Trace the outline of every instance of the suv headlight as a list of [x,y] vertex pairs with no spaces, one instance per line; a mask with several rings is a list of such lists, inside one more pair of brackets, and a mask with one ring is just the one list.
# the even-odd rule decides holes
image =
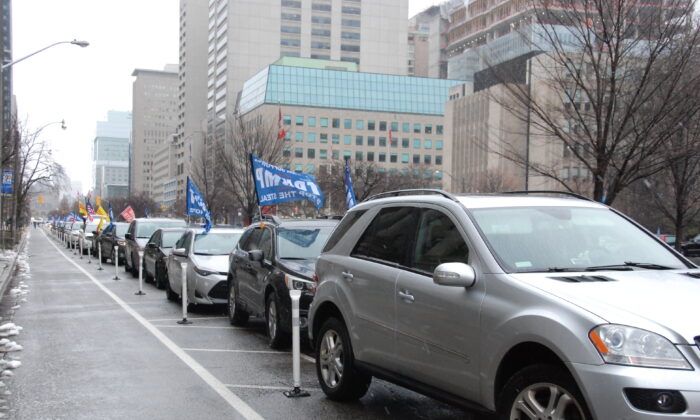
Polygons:
[[285,274],[284,280],[287,287],[291,290],[296,290],[307,291],[315,294],[316,287],[316,283],[308,280]]
[[692,370],[691,366],[675,346],[666,338],[655,333],[641,329],[626,326],[611,324],[605,324],[597,327],[590,331],[588,336],[606,363],[644,367],[675,369]]
[[214,272],[205,270],[200,268],[194,265],[193,270],[200,275],[205,276],[206,276],[213,274],[217,274]]

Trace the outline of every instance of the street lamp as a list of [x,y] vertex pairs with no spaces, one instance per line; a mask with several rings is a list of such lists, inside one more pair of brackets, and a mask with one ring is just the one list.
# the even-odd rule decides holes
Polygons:
[[[4,72],[5,70],[22,61],[57,45],[64,44],[69,44],[76,45],[82,48],[89,46],[87,41],[75,39],[71,41],[60,41],[49,45],[23,57],[14,61],[7,63],[3,63],[0,67],[0,163],[2,160],[2,149],[4,142],[4,125],[5,121],[4,92]],[[3,200],[0,194],[0,209],[2,209]],[[14,221],[12,226],[16,229],[16,221]],[[14,178],[15,180],[17,176],[15,171]],[[15,236],[15,232],[13,229],[13,237]],[[65,123],[61,126],[65,128]],[[15,166],[17,166],[17,162],[15,162]],[[0,216],[2,213],[0,210]]]

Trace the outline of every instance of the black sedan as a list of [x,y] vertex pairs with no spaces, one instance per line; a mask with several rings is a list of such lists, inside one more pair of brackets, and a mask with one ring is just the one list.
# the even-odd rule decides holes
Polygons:
[[145,247],[143,259],[143,270],[145,281],[153,281],[158,289],[164,289],[166,284],[167,274],[167,258],[176,242],[187,229],[183,228],[161,228],[156,230],[150,238]]
[[98,245],[102,251],[102,258],[104,263],[108,258],[114,264],[116,258],[114,252],[114,247],[118,245],[118,253],[119,263],[123,264],[124,259],[125,241],[124,237],[129,225],[128,223],[117,222],[109,225],[102,231],[97,239]]

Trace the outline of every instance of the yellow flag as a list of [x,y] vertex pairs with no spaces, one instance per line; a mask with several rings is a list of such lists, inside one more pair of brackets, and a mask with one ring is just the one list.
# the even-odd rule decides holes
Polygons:
[[87,211],[82,203],[83,202],[78,201],[79,208],[79,212],[87,216]]
[[99,207],[101,206],[101,196],[96,196],[95,199],[95,205]]
[[97,227],[96,231],[101,231],[103,223],[105,219],[104,218],[100,218],[100,221]]
[[43,204],[45,201],[45,199],[43,195],[39,195],[38,198],[38,202],[39,204]]
[[100,215],[104,216],[104,217],[109,224],[110,220],[108,213],[99,205],[97,210],[95,214]]

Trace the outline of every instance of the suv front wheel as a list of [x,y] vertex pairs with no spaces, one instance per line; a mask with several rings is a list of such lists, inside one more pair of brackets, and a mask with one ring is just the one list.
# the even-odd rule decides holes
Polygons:
[[290,335],[281,330],[281,320],[279,307],[280,307],[277,297],[274,291],[267,296],[266,309],[267,332],[268,334],[269,346],[274,349],[281,349],[287,347],[291,341],[289,336]]
[[319,382],[323,391],[331,400],[342,401],[350,401],[360,399],[368,390],[371,382],[372,376],[357,371],[354,365],[354,357],[347,329],[343,322],[336,318],[329,318],[322,325],[316,336],[316,369]]
[[236,301],[237,291],[235,285],[233,284],[233,280],[229,279],[228,286],[229,286],[228,307],[228,312],[230,324],[234,326],[244,326],[247,322],[249,318],[249,314],[241,309],[240,308]]
[[581,393],[570,374],[561,368],[553,365],[545,365],[541,364],[529,366],[515,373],[505,385],[499,399],[497,409],[499,420],[514,420],[535,418],[573,420],[588,420],[592,419]]

